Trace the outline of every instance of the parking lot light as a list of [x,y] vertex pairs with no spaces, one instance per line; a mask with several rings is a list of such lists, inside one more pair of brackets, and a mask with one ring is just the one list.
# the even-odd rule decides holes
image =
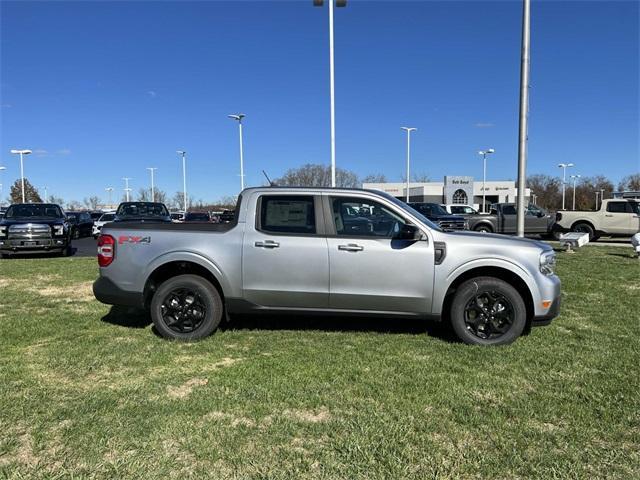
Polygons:
[[483,194],[482,196],[483,200],[482,209],[482,213],[486,213],[485,201],[486,189],[486,158],[487,154],[492,154],[496,151],[492,148],[483,151],[479,151],[478,153],[483,156],[483,188],[482,186]]
[[22,201],[22,203],[25,203],[25,193],[24,178],[23,159],[23,155],[28,155],[32,153],[32,151],[27,149],[19,150],[15,149],[11,149],[10,153],[15,154],[19,154],[20,158],[21,181]]
[[122,178],[125,182],[125,186],[124,190],[126,195],[126,201],[129,202],[130,200],[130,196],[129,194],[131,190],[129,187],[129,180],[133,179],[130,177],[124,177]]
[[147,171],[148,169],[150,171],[151,181],[151,201],[154,202],[155,202],[154,188],[154,171],[157,170],[157,167],[147,167]]
[[400,127],[407,132],[407,169],[406,176],[407,174],[406,183],[406,203],[409,203],[410,197],[410,144],[411,132],[418,129],[414,127]]
[[182,160],[183,180],[183,203],[184,211],[186,214],[188,208],[187,201],[186,178],[186,151],[181,150],[177,150],[179,151],[175,151],[180,155],[181,155]]
[[573,179],[573,203],[572,210],[574,210],[575,212],[576,206],[576,185],[577,179],[581,178],[581,175],[577,174],[579,175],[571,175],[571,177],[569,177]]
[[112,206],[112,191],[115,189],[112,187],[106,187],[105,190],[106,191],[108,192],[108,197],[109,201],[108,203],[110,209]]
[[566,169],[574,166],[574,164],[572,163],[559,163],[558,167],[563,169],[562,188],[562,210],[565,210],[565,200],[566,180]]
[[240,160],[240,169],[241,189],[240,191],[244,190],[244,178],[243,155],[243,140],[242,119],[247,115],[240,113],[238,114],[234,114],[228,115],[228,117],[237,121],[238,121],[239,131],[239,138]]
[[[2,183],[0,183],[0,205],[4,204],[3,203],[2,194]],[[0,166],[0,173],[5,170],[6,170],[6,167],[4,166]],[[1,181],[1,176],[0,179]]]

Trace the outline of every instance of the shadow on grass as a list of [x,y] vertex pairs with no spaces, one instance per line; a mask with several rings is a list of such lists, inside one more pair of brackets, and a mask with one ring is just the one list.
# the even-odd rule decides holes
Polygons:
[[145,328],[152,323],[150,316],[145,310],[132,307],[112,306],[107,315],[101,318],[101,321],[114,325],[123,327],[140,329],[141,328]]
[[314,315],[261,315],[233,315],[229,322],[223,322],[220,326],[221,330],[229,331],[250,330],[295,330],[300,331],[313,330],[333,332],[362,332],[388,334],[397,334],[428,335],[452,343],[458,343],[458,339],[447,323],[417,319],[404,319],[377,317],[356,316]]
[[627,254],[619,253],[607,253],[607,255],[611,256],[615,256],[629,259],[633,259],[638,260],[638,257],[633,253],[625,253]]

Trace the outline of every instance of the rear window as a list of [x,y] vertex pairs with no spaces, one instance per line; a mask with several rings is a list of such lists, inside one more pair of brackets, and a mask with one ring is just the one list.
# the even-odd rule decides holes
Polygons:
[[170,215],[164,204],[158,203],[144,203],[124,203],[119,206],[116,214],[120,217],[162,217]]
[[314,202],[314,196],[292,196],[261,196],[260,219],[260,229],[264,231],[277,233],[304,234],[316,234]]

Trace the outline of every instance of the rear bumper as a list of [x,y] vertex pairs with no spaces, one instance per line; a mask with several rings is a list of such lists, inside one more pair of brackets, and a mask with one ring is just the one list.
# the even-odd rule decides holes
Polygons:
[[142,293],[122,290],[116,284],[106,277],[101,276],[93,283],[93,292],[96,299],[102,303],[113,305],[117,305],[139,307],[143,307],[144,305]]

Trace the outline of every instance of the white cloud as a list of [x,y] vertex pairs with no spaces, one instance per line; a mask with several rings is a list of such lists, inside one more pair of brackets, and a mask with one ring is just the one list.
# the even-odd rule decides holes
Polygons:
[[149,97],[154,98],[157,96],[157,92],[153,90],[149,90],[146,92]]
[[60,155],[67,155],[71,154],[71,150],[67,148],[63,148],[56,151],[57,154]]
[[477,128],[491,128],[495,126],[495,124],[491,123],[484,123],[480,122],[473,125]]
[[43,149],[34,149],[33,152],[33,154],[39,157],[46,156],[50,153],[47,150]]
[[1,108],[11,108],[12,106],[11,104],[5,103],[0,105]]

